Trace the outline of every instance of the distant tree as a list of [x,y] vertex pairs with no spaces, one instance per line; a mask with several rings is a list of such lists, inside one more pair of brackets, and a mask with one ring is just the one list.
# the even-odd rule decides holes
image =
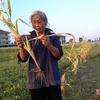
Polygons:
[[74,39],[70,39],[69,42],[72,43],[74,42]]
[[87,42],[91,42],[91,38],[90,40],[89,38]]
[[14,41],[14,45],[16,45],[16,41]]
[[99,36],[99,40],[100,42],[100,38]]
[[82,42],[83,40],[83,38],[81,37],[79,37],[79,42]]

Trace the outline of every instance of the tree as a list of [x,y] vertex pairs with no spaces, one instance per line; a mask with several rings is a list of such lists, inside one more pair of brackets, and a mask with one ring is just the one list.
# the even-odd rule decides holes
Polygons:
[[100,38],[99,36],[99,40],[100,42]]
[[83,40],[83,38],[81,37],[79,37],[79,42],[82,42]]
[[74,42],[74,39],[70,39],[69,42],[72,43]]
[[89,38],[87,42],[91,42],[91,38],[90,40]]

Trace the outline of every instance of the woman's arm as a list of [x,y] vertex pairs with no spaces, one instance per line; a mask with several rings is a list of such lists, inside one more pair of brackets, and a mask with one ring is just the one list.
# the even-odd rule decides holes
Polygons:
[[59,58],[61,55],[59,49],[53,46],[50,42],[50,37],[49,39],[46,35],[41,38],[42,43],[46,46],[44,47],[47,47],[54,56]]
[[24,45],[22,41],[21,36],[20,36],[16,38],[16,43],[17,45],[20,49],[20,54],[19,54],[21,59],[24,60],[26,56],[26,52],[24,48]]
[[55,47],[51,44],[47,47],[49,49],[54,56],[59,58],[61,56],[60,53],[59,49]]

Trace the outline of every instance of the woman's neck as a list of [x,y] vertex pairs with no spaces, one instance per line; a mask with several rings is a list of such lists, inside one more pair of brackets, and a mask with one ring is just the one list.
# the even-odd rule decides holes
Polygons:
[[39,36],[44,35],[45,35],[45,30],[42,32],[38,32]]
[[39,36],[46,34],[44,33],[39,33],[38,32]]

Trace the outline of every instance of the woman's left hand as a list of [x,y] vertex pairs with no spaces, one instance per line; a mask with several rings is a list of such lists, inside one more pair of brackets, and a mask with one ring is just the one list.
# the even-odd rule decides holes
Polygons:
[[45,45],[45,47],[49,47],[51,45],[50,40],[50,38],[45,35],[44,36],[43,35],[41,39],[42,43],[43,44]]

